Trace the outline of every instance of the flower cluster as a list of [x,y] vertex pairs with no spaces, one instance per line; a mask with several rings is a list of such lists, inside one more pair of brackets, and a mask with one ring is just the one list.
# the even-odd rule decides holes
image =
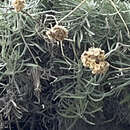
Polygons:
[[51,28],[51,29],[46,32],[46,34],[50,41],[54,42],[58,41],[62,41],[66,38],[68,37],[68,30],[62,26],[56,25],[55,26]]
[[14,0],[12,3],[12,4],[14,7],[16,11],[17,12],[21,11],[25,6],[25,0]]
[[89,48],[89,49],[88,51],[84,51],[82,55],[81,56],[81,60],[83,64],[83,66],[87,67],[91,69],[93,74],[97,74],[104,73],[109,68],[109,64],[106,60],[105,62],[105,54],[104,50],[102,50],[99,48]]

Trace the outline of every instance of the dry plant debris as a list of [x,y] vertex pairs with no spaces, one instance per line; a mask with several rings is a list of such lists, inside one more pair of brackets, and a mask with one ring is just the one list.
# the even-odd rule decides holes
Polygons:
[[83,64],[84,67],[87,67],[91,69],[93,74],[98,74],[103,73],[107,71],[109,67],[109,63],[106,61],[105,60],[105,54],[104,50],[99,49],[101,48],[96,48],[92,47],[94,48],[89,48],[89,49],[88,51],[84,51],[82,55],[81,56],[81,60]]

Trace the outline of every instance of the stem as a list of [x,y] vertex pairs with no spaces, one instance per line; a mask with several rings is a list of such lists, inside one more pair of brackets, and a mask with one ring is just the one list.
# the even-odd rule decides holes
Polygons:
[[130,67],[124,68],[122,68],[116,67],[110,64],[111,67],[120,71],[129,70],[130,70]]
[[61,19],[57,22],[60,23],[62,21],[74,12],[87,0],[83,0],[79,5],[77,5],[74,9]]
[[14,8],[4,6],[0,6],[0,8],[4,8],[8,9],[13,10]]
[[15,116],[16,126],[17,124],[17,129],[20,130],[20,128],[17,118]]
[[37,64],[38,66],[38,64],[33,54],[25,40],[23,35],[21,31],[20,33],[22,38],[25,45],[29,51],[36,65]]
[[26,14],[28,16],[37,23],[39,24],[39,21],[38,21],[31,16],[30,14],[25,11],[22,10],[21,12],[24,14]]
[[112,3],[111,4],[117,12],[123,23],[125,27],[129,37],[130,35],[130,33],[127,25],[119,11],[112,0],[108,0]]
[[70,65],[69,70],[71,68],[71,64],[66,58],[65,54],[64,53],[62,41],[60,41],[60,44],[62,55],[67,63]]
[[106,58],[112,53],[118,49],[119,45],[126,47],[130,47],[130,45],[126,45],[122,43],[118,42],[116,45],[116,47],[110,51],[105,55]]
[[[130,45],[126,45],[122,43],[118,42],[116,45],[116,47],[110,51],[105,55],[105,58],[107,58],[110,54],[118,49],[119,45],[126,47],[130,47]],[[130,67],[124,68],[119,68],[114,66],[110,64],[111,67],[120,71],[129,70],[130,68]]]

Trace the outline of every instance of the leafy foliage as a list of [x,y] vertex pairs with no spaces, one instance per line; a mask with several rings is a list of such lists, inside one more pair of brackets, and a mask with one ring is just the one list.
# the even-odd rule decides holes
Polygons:
[[[6,0],[0,4],[0,64],[0,119],[6,123],[1,127],[5,128],[7,121],[7,126],[10,130],[13,129],[13,125],[19,129],[25,129],[36,130],[45,129],[50,130],[67,129],[71,129],[77,121],[82,120],[92,125],[96,125],[95,120],[96,113],[105,111],[104,104],[105,100],[113,96],[118,97],[123,96],[120,100],[123,103],[128,106],[129,99],[128,87],[130,83],[130,35],[129,31],[130,25],[130,20],[129,13],[130,3],[126,1],[122,2],[118,0],[102,0],[98,1],[90,0],[85,1],[75,0],[55,0],[51,1],[47,0],[27,0],[25,8],[20,12],[15,12],[10,1]],[[102,48],[106,53],[106,60],[109,62],[110,66],[109,70],[103,74],[93,75],[88,68],[84,68],[81,62],[80,57],[84,50],[87,50],[91,47],[95,47]],[[46,31],[56,24],[66,27],[69,31],[69,37],[62,42],[55,43],[49,42],[46,36]],[[61,126],[65,122],[67,126]]]

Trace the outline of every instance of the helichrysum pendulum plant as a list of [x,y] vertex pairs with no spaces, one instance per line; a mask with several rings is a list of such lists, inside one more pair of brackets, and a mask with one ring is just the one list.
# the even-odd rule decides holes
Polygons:
[[[35,126],[40,125],[39,129],[43,129],[43,122],[47,128],[48,121],[53,121],[51,117],[59,119],[63,117],[63,121],[68,121],[70,125],[68,128],[65,122],[62,123],[66,125],[65,128],[70,130],[74,123],[81,119],[90,124],[95,125],[94,119],[95,113],[102,110],[104,98],[113,94],[123,89],[130,84],[130,70],[129,63],[130,65],[129,46],[130,42],[127,34],[129,34],[130,20],[129,14],[130,4],[116,0],[101,0],[97,1],[93,0],[53,0],[53,7],[50,7],[49,0],[26,0],[26,8],[25,5],[25,0],[16,0],[10,1],[6,0],[0,7],[0,45],[1,49],[0,60],[0,95],[4,100],[8,98],[2,107],[0,103],[0,113],[4,112],[5,117],[8,117],[8,122],[16,122],[18,129],[21,121],[30,123],[29,129],[33,129]],[[48,41],[52,43],[60,43],[62,53],[54,53],[53,57],[48,54],[49,51],[46,45],[48,45]],[[48,21],[49,25],[53,24],[49,29],[47,24],[43,25],[44,18],[52,13],[53,17],[55,20],[54,24]],[[47,28],[45,35],[50,40],[46,41],[45,37],[40,37],[44,27]],[[55,114],[50,112],[51,107],[55,109]],[[62,49],[62,41],[65,43]],[[110,88],[106,91],[105,87],[109,87]],[[48,17],[45,22],[50,20]],[[39,114],[40,118],[36,118]],[[23,121],[21,117],[25,117]],[[64,130],[63,126],[60,130]],[[48,128],[48,130],[52,130],[52,128]],[[46,125],[46,118],[48,118]],[[20,129],[27,129],[24,127]],[[38,123],[35,122],[38,119]]]
[[[59,105],[62,108],[57,112],[65,117],[71,118],[71,117],[76,119],[78,117],[83,119],[87,122],[93,125],[93,123],[88,121],[87,119],[85,120],[85,113],[91,113],[91,111],[101,110],[99,106],[103,103],[103,99],[108,96],[112,95],[118,89],[128,85],[129,81],[125,79],[120,81],[122,75],[124,78],[128,74],[129,76],[129,69],[128,64],[123,63],[123,55],[125,59],[126,54],[124,53],[129,52],[129,37],[126,37],[130,34],[128,28],[130,19],[128,18],[129,14],[129,8],[125,2],[124,3],[115,0],[113,5],[113,3],[109,1],[101,1],[87,0],[79,9],[73,12],[70,16],[66,15],[67,17],[61,22],[69,26],[69,30],[70,36],[74,38],[74,43],[69,43],[72,45],[74,57],[67,57],[70,62],[72,67],[70,72],[65,75],[57,77],[54,83],[58,82],[63,83],[61,88],[56,92],[55,91],[56,99],[59,97],[61,98]],[[68,0],[61,2],[59,0],[55,6],[60,10],[57,14],[57,19],[62,20],[62,14],[67,14],[67,11],[73,10],[76,5],[80,4],[80,0],[75,1],[75,0],[70,1]],[[61,65],[61,70],[67,70],[66,64],[62,59],[55,61]],[[127,11],[128,16],[127,17],[123,14]],[[80,63],[80,58],[83,64],[84,68]],[[109,87],[108,91],[106,91],[105,87]],[[124,51],[125,45],[128,50]],[[125,62],[129,62],[127,57]],[[122,66],[128,66],[123,69]],[[92,106],[96,106],[97,105],[93,110]],[[122,9],[119,13],[118,9]],[[83,51],[87,49],[89,51]],[[89,73],[91,69],[92,73]],[[92,47],[96,46],[97,48]]]

